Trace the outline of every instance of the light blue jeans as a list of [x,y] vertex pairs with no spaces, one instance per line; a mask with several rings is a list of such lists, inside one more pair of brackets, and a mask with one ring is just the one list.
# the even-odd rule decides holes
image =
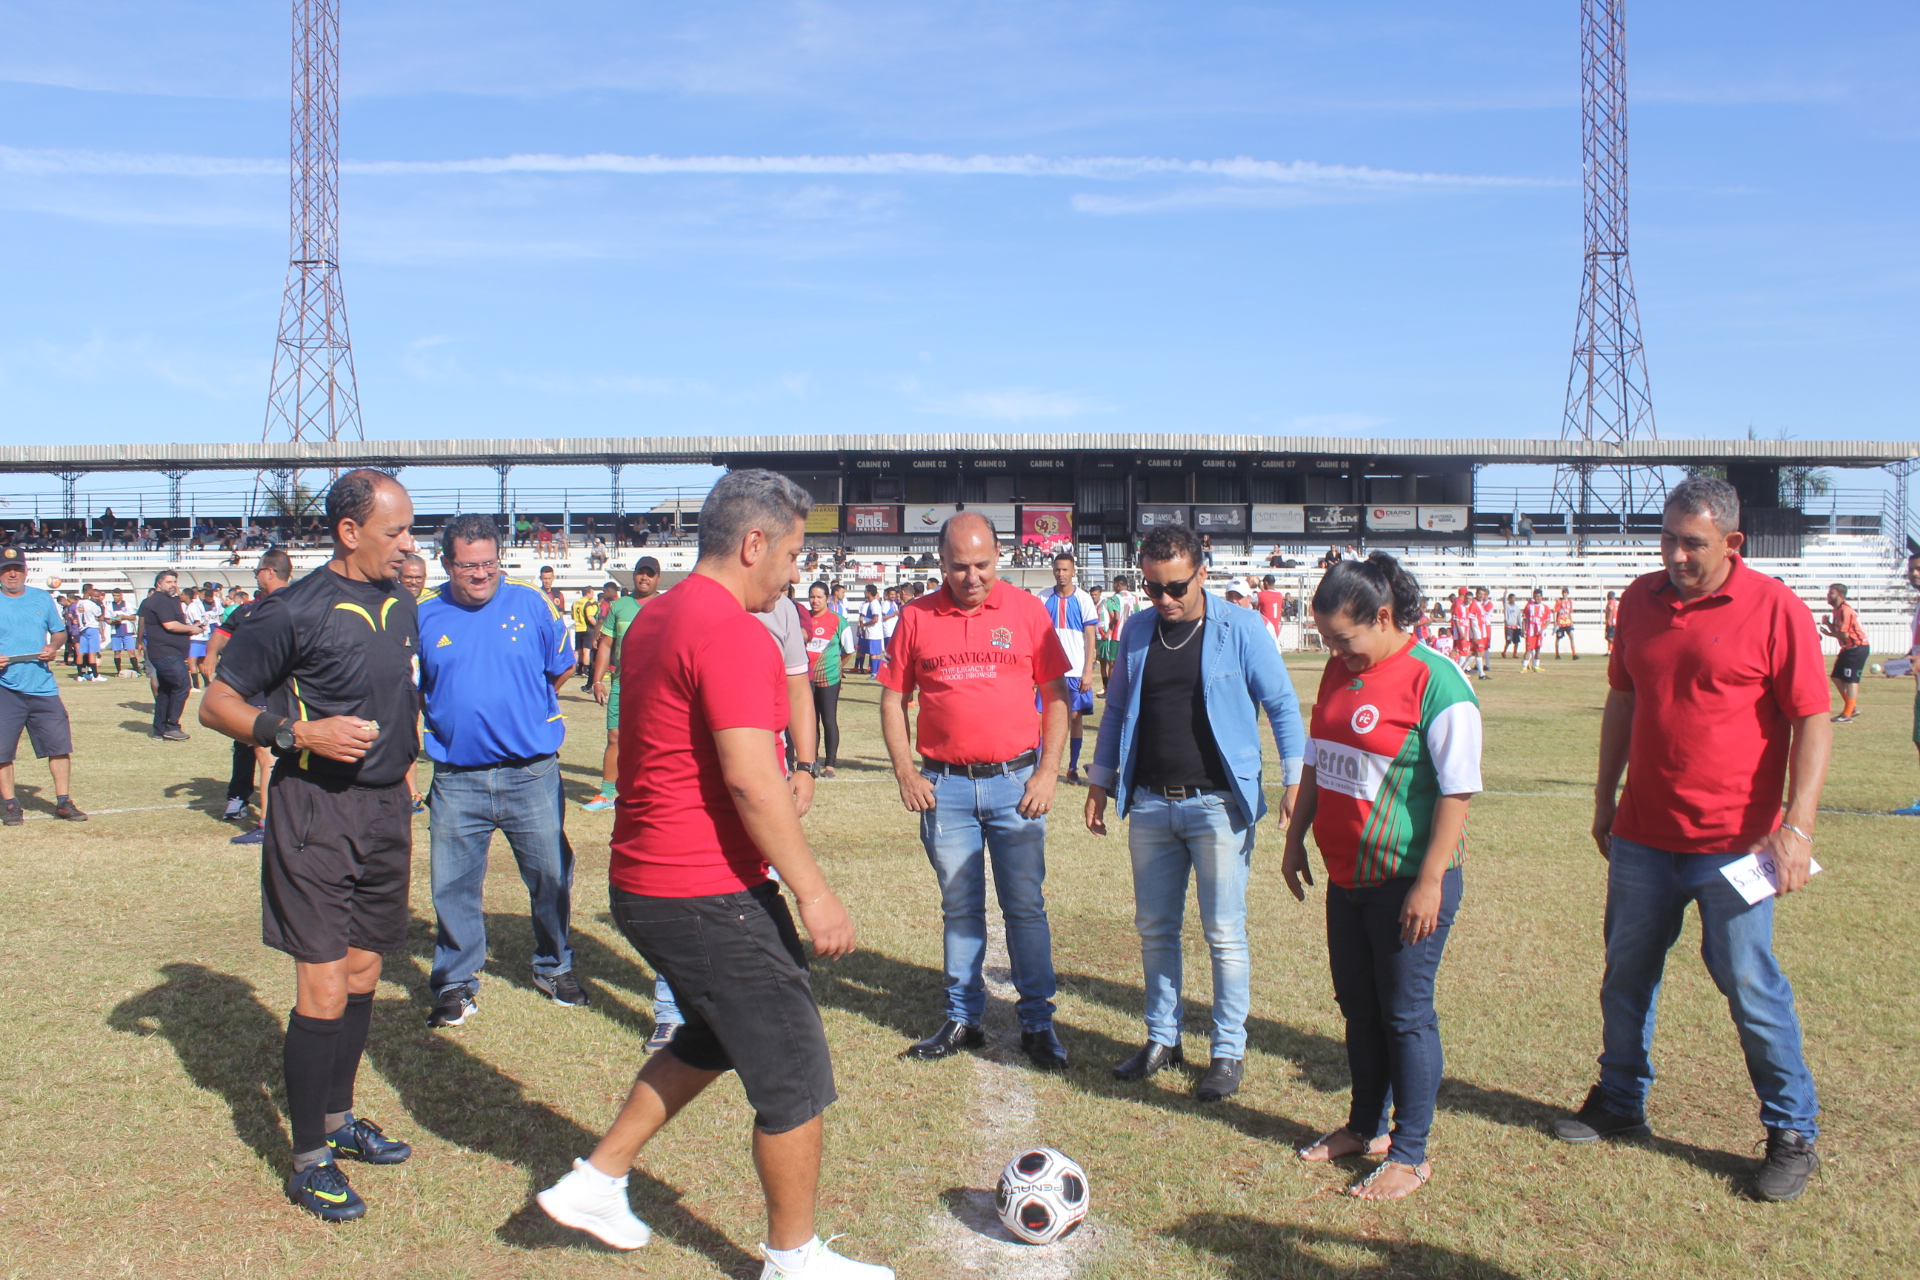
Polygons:
[[1772,953],[1773,896],[1749,906],[1719,870],[1742,855],[1669,853],[1617,837],[1612,838],[1605,920],[1606,966],[1601,988],[1603,1047],[1599,1084],[1608,1109],[1625,1114],[1641,1114],[1654,1076],[1651,1059],[1658,996],[1668,952],[1678,939],[1688,903],[1698,903],[1702,927],[1702,957],[1734,1020],[1765,1127],[1794,1130],[1811,1139],[1818,1134],[1816,1086],[1802,1054],[1802,1035],[1791,986]]
[[1145,1021],[1151,1043],[1175,1047],[1181,1039],[1183,962],[1181,937],[1189,873],[1194,880],[1199,911],[1212,962],[1212,1058],[1245,1059],[1246,1022],[1250,1007],[1250,963],[1246,927],[1246,892],[1256,831],[1227,794],[1213,793],[1175,801],[1136,786],[1129,808],[1129,848],[1133,870],[1136,927],[1140,935],[1145,987]]
[[936,807],[921,814],[921,838],[936,875],[942,898],[947,1018],[978,1026],[986,1008],[983,969],[986,945],[985,858],[991,856],[996,890],[1004,921],[1019,1023],[1028,1031],[1051,1024],[1056,983],[1043,890],[1045,871],[1045,817],[1025,818],[1016,809],[1034,769],[1030,767],[1007,774],[979,779],[922,771],[935,790]]
[[571,970],[574,963],[569,938],[573,853],[564,832],[564,794],[557,756],[525,764],[473,769],[436,768],[428,799],[431,837],[430,876],[438,927],[430,984],[436,996],[455,986],[477,987],[487,953],[483,892],[489,848],[495,830],[505,835],[528,890],[535,945],[532,965],[536,974],[548,977]]

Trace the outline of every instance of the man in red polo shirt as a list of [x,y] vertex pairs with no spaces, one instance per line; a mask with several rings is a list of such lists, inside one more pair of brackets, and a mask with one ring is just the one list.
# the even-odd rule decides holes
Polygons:
[[1767,1136],[1767,1158],[1748,1188],[1761,1201],[1796,1199],[1816,1164],[1816,1087],[1805,1062],[1793,992],[1772,951],[1774,895],[1750,904],[1721,870],[1750,853],[1772,867],[1782,895],[1807,884],[1813,834],[1832,738],[1820,644],[1811,615],[1785,585],[1743,564],[1738,495],[1724,480],[1695,476],[1667,496],[1661,541],[1666,570],[1640,577],[1625,592],[1619,608],[1601,736],[1593,835],[1609,866],[1604,933],[1607,964],[1601,986],[1603,1041],[1599,1080],[1576,1115],[1554,1121],[1555,1135],[1572,1143],[1645,1133],[1656,1001],[1667,954],[1679,936],[1688,903],[1698,903],[1706,964],[1736,1023]]
[[[991,523],[977,512],[962,512],[945,522],[939,543],[944,586],[902,609],[887,661],[882,668],[882,729],[905,808],[921,816],[921,837],[942,893],[947,1018],[940,1029],[905,1052],[929,1061],[984,1043],[985,856],[990,854],[1003,918],[1024,1052],[1041,1070],[1064,1070],[1068,1057],[1053,1029],[1055,978],[1043,891],[1045,826],[1067,727],[1066,676],[1072,667],[1041,600],[997,579],[999,551]],[[923,764],[914,764],[904,703],[919,695],[918,744]],[[1045,714],[1036,711],[1036,688]]]
[[788,683],[779,649],[757,616],[780,602],[795,570],[811,499],[788,479],[767,471],[739,471],[716,483],[700,511],[698,562],[690,576],[649,604],[626,629],[621,655],[620,785],[610,864],[613,921],[676,995],[683,1022],[664,1050],[649,1057],[611,1129],[586,1159],[536,1199],[548,1216],[618,1249],[639,1249],[651,1236],[626,1199],[627,1174],[642,1148],[676,1113],[728,1069],[737,1072],[754,1115],[753,1153],[769,1212],[764,1280],[891,1280],[891,1270],[846,1260],[820,1241],[814,1229],[824,1110],[836,1097],[830,1053],[810,987],[804,949],[768,863],[780,870],[818,955],[834,959],[852,952],[856,933],[846,910],[826,883],[807,845],[776,737],[788,722]]

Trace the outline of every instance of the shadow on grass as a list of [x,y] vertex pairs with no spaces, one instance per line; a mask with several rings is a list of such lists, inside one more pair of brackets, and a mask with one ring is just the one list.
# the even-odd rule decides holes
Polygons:
[[106,1018],[112,1029],[139,1036],[162,1035],[172,1046],[194,1085],[222,1097],[230,1109],[236,1135],[265,1162],[277,1169],[287,1168],[291,1157],[290,1142],[281,1122],[281,1054],[284,1032],[280,1019],[259,1000],[250,982],[190,963],[171,963],[160,968],[166,982],[119,1004]]
[[[644,1040],[655,1029],[651,1006],[655,976],[631,955],[607,946],[593,935],[574,931],[571,936],[575,975],[587,986],[593,1009]],[[485,979],[503,982],[548,999],[532,982],[533,930],[528,916],[490,911],[486,915],[488,962],[483,972]],[[430,974],[434,947],[435,925],[415,916],[409,935],[408,953]],[[613,993],[619,987],[634,999],[625,1000]],[[611,917],[603,912],[598,918],[604,923],[611,923]]]
[[[514,1163],[529,1175],[529,1198],[495,1229],[502,1242],[524,1249],[592,1248],[588,1237],[553,1225],[531,1200],[531,1192],[550,1185],[570,1169],[573,1159],[588,1154],[600,1137],[528,1095],[520,1083],[470,1052],[454,1037],[429,1031],[419,1011],[427,1002],[428,967],[411,953],[390,957],[384,977],[408,988],[410,1001],[378,1001],[367,1056],[397,1094],[413,1120],[446,1142]],[[681,1208],[677,1190],[636,1168],[630,1175],[630,1193],[640,1216],[663,1238],[703,1255],[730,1274],[755,1264],[754,1260],[711,1226]]]
[[196,777],[164,787],[161,794],[170,799],[178,799],[184,795],[189,797],[189,803],[200,802],[225,801],[227,789],[227,780],[204,777]]
[[[935,1028],[943,1005],[944,973],[873,951],[858,951],[843,960],[813,965],[813,987],[818,1003],[856,1014],[911,1041]],[[1104,1034],[1061,1023],[1056,1025],[1074,1063],[1063,1078],[1086,1093],[1155,1105],[1179,1114],[1195,1114],[1222,1122],[1251,1137],[1297,1147],[1320,1135],[1292,1118],[1260,1111],[1233,1100],[1207,1104],[1150,1082],[1123,1082],[1112,1078],[1111,1067],[1137,1050],[1140,1042],[1122,1042]],[[1268,1053],[1295,1063],[1311,1086],[1327,1094],[1348,1090],[1344,1042],[1269,1019],[1249,1018],[1249,1042]],[[1447,1077],[1440,1083],[1438,1107],[1539,1134],[1567,1109],[1508,1091]],[[1060,985],[1122,1012],[1137,1013],[1145,1006],[1142,988],[1088,974],[1060,973]],[[1716,1176],[1731,1178],[1750,1164],[1744,1157],[1657,1137],[1644,1143],[1652,1150]]]
[[[1168,1238],[1213,1255],[1225,1268],[1224,1274],[1236,1280],[1380,1280],[1403,1277],[1445,1277],[1449,1280],[1517,1280],[1515,1273],[1468,1254],[1438,1246],[1274,1223],[1238,1214],[1205,1213],[1191,1216],[1161,1233]],[[1337,1261],[1314,1252],[1318,1246],[1335,1246],[1350,1255]],[[1356,1264],[1349,1256],[1356,1250],[1372,1256],[1372,1261]]]
[[57,803],[46,798],[52,788],[17,781],[15,798],[20,802],[24,811],[51,815],[56,811]]

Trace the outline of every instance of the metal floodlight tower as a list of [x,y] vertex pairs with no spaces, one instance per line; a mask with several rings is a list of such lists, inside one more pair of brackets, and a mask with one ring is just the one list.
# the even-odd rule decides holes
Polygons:
[[[1634,440],[1657,438],[1628,251],[1628,150],[1624,0],[1582,0],[1582,77],[1584,213],[1584,272],[1561,438],[1617,447]],[[1585,549],[1585,517],[1592,513],[1596,499],[1623,516],[1638,509],[1657,488],[1657,478],[1635,468],[1600,464],[1563,465],[1555,479],[1555,506],[1574,514],[1576,545]]]
[[[339,89],[339,0],[293,0],[290,222],[290,258],[262,441],[337,441],[364,439],[338,263]],[[274,473],[283,488],[283,516],[293,518],[299,473],[293,470]]]

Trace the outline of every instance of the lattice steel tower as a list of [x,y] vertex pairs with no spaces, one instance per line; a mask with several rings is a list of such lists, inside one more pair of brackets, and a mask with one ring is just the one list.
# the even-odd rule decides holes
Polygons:
[[[1582,78],[1585,253],[1583,279],[1561,439],[1616,445],[1657,436],[1628,252],[1628,145],[1624,10],[1625,0],[1582,0]],[[1634,511],[1658,488],[1655,474],[1637,467],[1578,465],[1560,468],[1555,485],[1555,507],[1585,517],[1597,504],[1622,513]],[[1585,546],[1585,526],[1576,518],[1576,539]]]
[[[293,0],[290,228],[290,257],[263,440],[328,441],[364,439],[338,263],[339,75],[339,0]],[[293,473],[275,473],[284,490],[292,489]]]

